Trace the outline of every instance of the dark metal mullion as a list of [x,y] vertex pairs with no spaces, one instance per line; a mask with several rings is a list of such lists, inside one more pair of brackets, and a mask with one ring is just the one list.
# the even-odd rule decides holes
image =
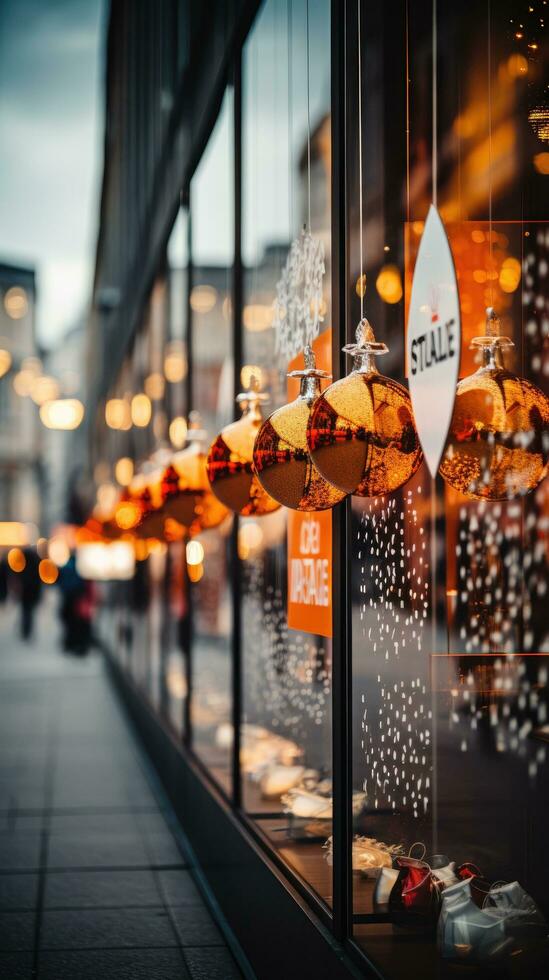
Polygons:
[[[192,587],[187,571],[186,554],[182,555],[183,572],[187,601],[186,615],[184,616],[182,643],[185,661],[186,695],[184,707],[183,730],[183,741],[188,748],[192,748],[192,646],[193,640],[192,617]],[[187,310],[185,343],[187,362],[187,370],[185,382],[186,394],[186,412],[188,417],[193,407],[193,347],[192,343],[193,323],[190,297],[192,286],[192,214],[190,206],[190,189],[187,189],[185,202],[188,208],[187,235],[187,287],[185,300]]]
[[[333,925],[335,937],[343,942],[350,934],[352,905],[351,841],[352,837],[351,793],[351,658],[350,635],[350,591],[347,544],[351,513],[349,498],[333,510],[333,550],[332,567],[333,601],[332,691],[333,840]],[[346,116],[345,31],[348,13],[348,0],[343,5],[337,0],[332,0],[331,11],[332,195],[331,233],[332,247],[332,360],[334,376],[340,377],[344,370],[341,348],[346,339],[346,244],[347,240],[346,201]]]
[[[234,253],[232,290],[233,340],[233,382],[235,399],[240,389],[240,372],[242,360],[242,330],[243,276],[241,243],[242,233],[242,51],[240,45],[234,53],[234,127],[233,131],[234,143]],[[238,553],[238,540],[239,518],[235,514],[231,539],[231,581],[233,618],[232,629],[231,662],[233,742],[232,757],[232,794],[234,808],[241,809],[240,735],[242,704],[241,608],[241,565]]]

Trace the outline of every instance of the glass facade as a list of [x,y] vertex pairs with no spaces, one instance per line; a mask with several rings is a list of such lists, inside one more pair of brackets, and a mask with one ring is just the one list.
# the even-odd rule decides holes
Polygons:
[[[549,642],[546,618],[548,495],[544,481],[526,495],[510,494],[509,469],[532,472],[528,445],[509,450],[506,442],[482,484],[457,486],[449,465],[433,480],[425,462],[401,489],[381,497],[351,496],[321,520],[314,514],[299,522],[284,506],[261,518],[229,516],[217,527],[146,551],[133,581],[106,588],[102,631],[121,664],[255,839],[355,959],[390,977],[419,976],[455,976],[455,960],[464,959],[468,976],[481,977],[491,956],[508,976],[544,975],[548,958],[539,915],[548,915],[544,837],[549,786],[546,764]],[[129,402],[153,374],[165,378],[147,426],[96,435],[101,457],[143,459],[170,441],[176,450],[182,419],[204,431],[204,447],[238,415],[234,398],[255,376],[271,399],[266,414],[295,397],[286,375],[301,363],[272,326],[291,245],[306,228],[322,244],[324,261],[316,354],[324,369],[342,373],[336,351],[353,338],[363,304],[378,339],[390,347],[379,370],[406,386],[406,326],[418,247],[433,198],[445,225],[455,265],[462,322],[460,380],[478,370],[470,341],[484,332],[485,308],[494,306],[514,347],[503,351],[517,412],[529,382],[546,392],[547,278],[547,71],[542,4],[483,3],[471,11],[432,2],[348,5],[335,16],[329,0],[264,0],[231,65],[215,122],[185,194],[139,332],[111,396]],[[291,580],[297,537],[320,534],[330,570],[329,628],[316,616],[296,617]],[[479,930],[495,923],[493,884],[517,882],[527,894],[528,930],[499,925],[504,948],[482,947]],[[445,891],[471,878],[458,933],[434,928]],[[334,23],[346,38],[344,64],[334,69]],[[543,413],[543,396],[534,394],[529,417],[532,428]],[[460,429],[450,459],[463,460],[465,437]],[[412,868],[416,890],[408,901],[401,895]],[[490,480],[504,486],[503,499],[490,499]],[[345,215],[336,212],[342,185]],[[523,452],[519,464],[504,453]]]

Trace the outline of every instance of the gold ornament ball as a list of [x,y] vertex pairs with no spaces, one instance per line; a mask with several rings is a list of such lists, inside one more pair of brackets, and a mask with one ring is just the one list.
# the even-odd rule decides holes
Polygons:
[[219,434],[210,447],[207,460],[207,476],[214,495],[230,510],[243,516],[261,516],[277,510],[280,505],[265,491],[258,478],[253,465],[253,449],[256,437],[263,420],[261,405],[267,397],[260,393],[256,380],[252,377],[249,391],[240,394],[237,400],[244,410],[241,419],[225,427]]
[[387,352],[387,346],[377,342],[368,320],[362,320],[356,332],[356,343],[343,349],[354,357],[353,370],[348,376],[332,384],[318,399],[312,411],[307,436],[310,453],[315,466],[328,481],[344,492],[366,497],[378,496],[393,492],[405,484],[419,468],[423,457],[414,423],[410,397],[403,385],[378,373],[374,357]]
[[305,351],[305,367],[303,371],[294,371],[288,376],[301,378],[301,389],[298,398],[274,412],[261,426],[255,442],[253,460],[258,477],[266,491],[276,500],[290,509],[307,512],[325,510],[333,507],[347,495],[335,487],[322,476],[312,461],[307,447],[307,431],[313,407],[320,394],[320,379],[329,375],[316,369],[314,352],[308,346]]
[[218,526],[228,514],[227,508],[212,493],[208,479],[206,463],[207,459],[204,449],[205,432],[201,429],[201,423],[197,413],[191,413],[191,423],[187,431],[189,445],[181,451],[173,455],[162,476],[162,497],[164,514],[184,527],[192,535],[204,530]]
[[504,351],[514,346],[512,340],[500,335],[500,320],[492,307],[486,310],[486,333],[472,340],[471,348],[481,350],[482,364],[476,372],[459,382],[446,450],[439,471],[447,483],[464,494],[480,499],[501,500],[524,495],[534,489],[547,474],[549,451],[549,398],[532,383],[509,372],[504,365]]

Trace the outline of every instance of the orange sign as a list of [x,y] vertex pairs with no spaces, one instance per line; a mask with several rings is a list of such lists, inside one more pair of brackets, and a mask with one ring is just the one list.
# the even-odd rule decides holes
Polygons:
[[[330,510],[308,513],[289,511],[287,529],[288,577],[287,615],[288,627],[305,632],[328,637],[332,637],[332,514]],[[312,344],[316,357],[317,367],[327,371],[331,370],[331,328],[321,334]],[[303,367],[303,354],[289,362],[288,370],[292,371]],[[295,398],[298,393],[295,379],[288,383],[288,398]]]

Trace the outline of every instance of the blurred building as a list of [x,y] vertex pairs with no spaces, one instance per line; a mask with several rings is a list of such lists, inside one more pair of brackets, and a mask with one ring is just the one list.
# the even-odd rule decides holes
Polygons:
[[34,269],[3,263],[0,266],[0,350],[8,352],[5,364],[10,366],[0,378],[0,521],[24,520],[39,525],[41,516],[40,493],[41,475],[39,461],[39,425],[36,407],[31,398],[21,393],[26,388],[18,388],[17,377],[28,371],[27,380],[37,369],[37,351],[35,328],[36,287]]
[[[68,431],[51,429],[43,427],[41,431],[42,473],[43,478],[42,533],[47,536],[56,524],[78,522],[82,515],[73,513],[73,496],[79,477],[86,465],[86,445],[80,430]],[[85,399],[86,368],[85,363],[86,341],[86,320],[83,316],[72,328],[68,330],[54,348],[44,354],[44,373],[56,379],[62,397]]]

